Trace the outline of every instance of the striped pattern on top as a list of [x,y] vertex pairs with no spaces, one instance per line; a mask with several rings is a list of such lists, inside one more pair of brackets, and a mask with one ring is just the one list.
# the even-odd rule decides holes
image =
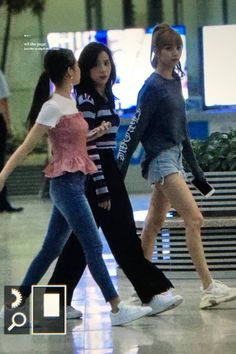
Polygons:
[[103,121],[107,121],[111,123],[111,128],[101,137],[95,140],[88,142],[88,154],[95,164],[98,170],[97,172],[92,175],[95,184],[96,194],[99,202],[101,202],[110,199],[109,193],[103,173],[102,167],[100,159],[99,150],[104,149],[110,149],[114,150],[116,146],[116,136],[118,129],[120,121],[115,109],[111,107],[109,102],[105,100],[99,107],[96,106],[94,100],[92,96],[86,93],[77,96],[77,102],[79,111],[83,112],[84,117],[89,125],[89,129],[91,130],[100,125]]

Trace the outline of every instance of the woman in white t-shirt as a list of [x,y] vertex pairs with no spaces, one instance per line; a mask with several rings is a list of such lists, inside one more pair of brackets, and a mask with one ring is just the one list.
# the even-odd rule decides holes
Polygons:
[[[121,325],[146,315],[152,311],[150,307],[130,306],[120,301],[119,297],[113,285],[102,257],[102,245],[95,222],[84,192],[86,174],[96,172],[96,167],[88,155],[86,146],[86,142],[104,134],[110,127],[109,123],[104,122],[98,127],[89,132],[87,123],[84,119],[82,113],[78,112],[74,99],[71,95],[72,87],[80,82],[80,70],[73,53],[67,49],[52,49],[47,52],[44,58],[44,72],[41,76],[35,90],[32,106],[29,115],[36,120],[24,141],[10,158],[0,174],[0,191],[4,186],[7,178],[18,165],[23,161],[43,135],[48,134],[52,150],[52,160],[45,169],[45,175],[50,178],[50,193],[53,203],[53,207],[47,233],[41,249],[30,265],[20,288],[21,292],[26,299],[30,294],[31,285],[38,283],[54,260],[59,256],[71,232],[75,234],[82,246],[90,272],[100,288],[106,301],[110,303],[112,309],[110,314],[112,325]],[[55,84],[55,93],[49,99],[49,79]]]

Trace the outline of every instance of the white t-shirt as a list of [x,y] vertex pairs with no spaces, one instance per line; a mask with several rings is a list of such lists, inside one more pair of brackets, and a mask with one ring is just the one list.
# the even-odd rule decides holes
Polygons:
[[62,116],[67,115],[78,113],[78,109],[76,107],[76,103],[73,97],[69,98],[67,98],[56,93],[54,93],[51,99],[50,99],[44,103],[38,116],[36,120],[36,123],[45,125],[54,128],[59,121]]

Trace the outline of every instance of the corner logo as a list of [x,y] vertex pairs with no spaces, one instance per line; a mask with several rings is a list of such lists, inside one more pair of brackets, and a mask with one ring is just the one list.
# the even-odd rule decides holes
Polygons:
[[14,300],[11,304],[11,308],[16,308],[21,305],[22,301],[22,296],[19,290],[18,290],[14,288],[11,289],[11,294],[15,296],[15,302]]
[[33,286],[31,288],[31,295],[29,298],[25,299],[23,295],[29,291],[26,287],[14,286],[4,286],[4,334],[31,334],[35,335],[66,334],[66,285],[46,286]]

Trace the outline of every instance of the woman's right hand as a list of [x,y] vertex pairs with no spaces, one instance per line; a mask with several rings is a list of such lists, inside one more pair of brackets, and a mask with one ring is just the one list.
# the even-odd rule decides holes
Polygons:
[[94,128],[98,130],[99,137],[100,136],[101,136],[105,134],[111,127],[111,123],[107,121],[102,121],[102,123],[96,128]]
[[110,199],[99,203],[98,202],[98,206],[104,209],[109,211],[111,208],[111,200]]
[[91,129],[87,135],[87,141],[95,140],[96,139],[100,137],[106,133],[110,128],[111,127],[111,123],[109,122],[103,121],[100,126],[97,127],[92,130]]
[[3,189],[5,184],[4,180],[1,175],[0,173],[0,193]]

